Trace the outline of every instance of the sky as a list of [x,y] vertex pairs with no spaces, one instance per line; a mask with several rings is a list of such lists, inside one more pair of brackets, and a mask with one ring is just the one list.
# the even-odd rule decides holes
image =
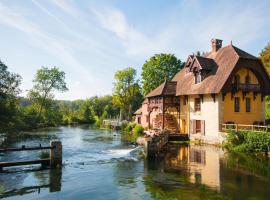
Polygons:
[[173,53],[184,62],[191,53],[198,51],[211,51],[210,40],[214,38],[222,39],[224,47],[230,43],[250,53],[257,56],[270,40],[270,0],[256,0],[228,0],[224,1],[218,0],[180,0],[93,0],[89,1],[83,0],[0,0],[0,59],[8,66],[10,71],[18,73],[22,76],[21,95],[25,96],[27,92],[33,85],[32,81],[37,70],[43,66],[48,67],[57,66],[66,73],[66,80],[69,91],[64,93],[56,93],[55,98],[68,100],[83,99],[96,95],[100,96],[112,93],[115,71],[130,67],[134,67],[137,71],[138,78],[140,78],[141,68],[145,61],[155,54],[162,53]]

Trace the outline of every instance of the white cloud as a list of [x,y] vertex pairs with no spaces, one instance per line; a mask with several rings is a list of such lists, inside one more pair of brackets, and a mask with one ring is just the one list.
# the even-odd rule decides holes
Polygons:
[[137,30],[133,25],[128,22],[126,17],[123,12],[113,7],[107,7],[105,6],[101,8],[91,8],[92,13],[96,16],[97,20],[97,21],[102,28],[112,32],[119,38],[126,49],[126,53],[130,55],[142,55],[146,54],[149,55],[154,52],[154,50],[158,47],[159,41],[154,42],[154,38],[151,39],[145,35],[145,34],[140,31]]
[[79,11],[76,9],[74,4],[71,5],[72,1],[68,0],[51,0],[51,2],[60,8],[60,9],[74,17],[78,17],[79,15]]

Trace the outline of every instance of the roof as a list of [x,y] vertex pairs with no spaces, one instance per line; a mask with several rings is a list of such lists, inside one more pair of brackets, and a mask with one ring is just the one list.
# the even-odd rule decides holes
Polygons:
[[215,67],[216,67],[216,64],[214,60],[213,59],[200,56],[195,56],[196,59],[198,63],[201,67],[203,69],[210,70]]
[[[259,74],[264,77],[263,80],[265,84],[261,85],[269,85],[270,81],[269,77],[265,74],[266,72],[259,59],[232,45],[229,45],[219,49],[217,52],[212,52],[205,55],[205,57],[193,56],[202,67],[209,70],[209,72],[202,82],[195,84],[194,78],[194,74],[186,67],[181,70],[176,74],[172,80],[177,82],[176,93],[177,96],[181,95],[202,94],[219,93],[222,89],[234,70],[238,67],[240,67],[240,61],[245,60],[248,64],[254,71],[258,71],[258,75]],[[265,87],[265,91],[270,93],[270,87],[266,88]],[[189,63],[192,57],[189,57],[188,59]]]
[[173,81],[169,81],[165,80],[163,83],[146,95],[146,98],[157,96],[162,96],[175,95],[176,93],[176,88],[177,82]]
[[134,115],[141,115],[142,113],[142,107],[140,107],[136,112],[135,110]]

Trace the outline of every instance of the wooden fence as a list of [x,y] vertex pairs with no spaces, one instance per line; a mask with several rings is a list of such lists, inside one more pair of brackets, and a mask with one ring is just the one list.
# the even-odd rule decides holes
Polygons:
[[262,132],[269,132],[270,130],[270,126],[256,125],[237,124],[222,124],[222,131],[226,131],[230,130],[237,131],[245,131]]
[[50,150],[50,158],[46,159],[31,160],[21,161],[14,161],[0,162],[0,171],[2,171],[4,167],[8,167],[26,165],[40,164],[43,166],[48,166],[55,167],[58,165],[62,165],[62,145],[61,141],[55,140],[50,142],[50,146],[48,146],[44,147],[40,145],[35,147],[27,147],[24,145],[21,146],[23,147],[15,148],[2,148],[0,149],[0,153],[10,152],[23,151],[43,150]]

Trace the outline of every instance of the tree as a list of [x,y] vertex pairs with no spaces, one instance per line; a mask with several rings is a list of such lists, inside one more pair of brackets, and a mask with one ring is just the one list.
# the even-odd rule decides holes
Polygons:
[[20,91],[19,86],[21,82],[21,78],[18,74],[12,73],[8,71],[8,67],[0,60],[0,96],[1,98],[14,97],[19,94]]
[[65,74],[64,72],[59,70],[59,68],[55,67],[54,67],[50,69],[46,67],[42,67],[42,68],[38,70],[36,75],[33,81],[34,83],[33,89],[30,90],[28,94],[30,100],[38,106],[38,112],[36,120],[38,121],[44,108],[48,108],[52,105],[52,101],[54,97],[53,91],[58,91],[63,92],[68,90],[68,89],[65,82]]
[[136,96],[140,95],[140,88],[138,82],[138,80],[136,80],[136,71],[134,68],[130,67],[125,69],[117,71],[114,76],[116,81],[115,80],[114,86],[113,101],[114,105],[118,106],[122,115],[122,118],[125,119],[130,120],[133,110],[132,109],[135,102]]
[[265,48],[264,48],[260,54],[260,58],[262,61],[269,75],[270,73],[270,44],[269,42]]
[[0,132],[8,130],[15,127],[17,119],[17,95],[18,95],[20,91],[19,86],[21,82],[21,78],[18,74],[12,73],[8,71],[8,67],[0,60]]
[[176,73],[183,67],[183,63],[172,54],[157,54],[153,56],[150,59],[145,62],[142,68],[142,75],[141,73],[142,79],[142,90],[144,95],[148,94],[148,93],[154,89],[166,80],[171,80]]

